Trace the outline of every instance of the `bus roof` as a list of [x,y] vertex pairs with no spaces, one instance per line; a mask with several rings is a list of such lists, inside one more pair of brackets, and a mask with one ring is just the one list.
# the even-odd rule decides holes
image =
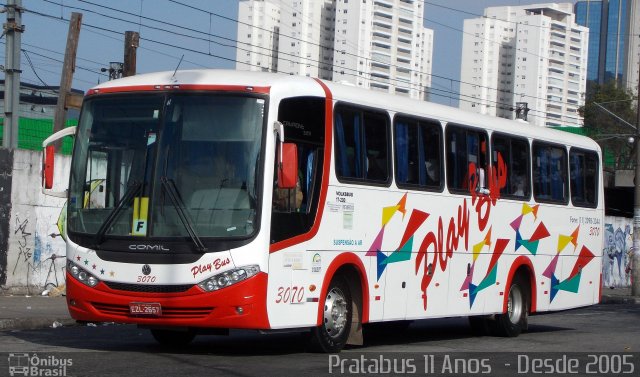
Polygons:
[[[439,121],[483,128],[499,132],[506,132],[532,138],[596,150],[600,150],[598,144],[590,138],[558,130],[531,125],[524,122],[484,115],[430,102],[416,100],[405,97],[322,80],[331,92],[334,100],[377,108],[383,108],[395,113],[409,114]],[[153,85],[206,85],[259,87],[266,87],[281,93],[305,93],[310,96],[322,95],[322,91],[316,80],[308,77],[273,73],[211,69],[201,69],[197,70],[185,70],[171,71],[141,74],[103,83],[91,89],[138,87]],[[289,88],[294,85],[298,89],[292,92]]]

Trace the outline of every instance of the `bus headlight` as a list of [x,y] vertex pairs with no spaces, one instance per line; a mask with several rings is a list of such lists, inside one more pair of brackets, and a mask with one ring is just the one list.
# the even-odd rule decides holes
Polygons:
[[72,276],[82,283],[90,287],[95,287],[100,281],[99,279],[87,271],[77,265],[70,260],[67,260],[67,269]]
[[205,291],[209,292],[218,290],[232,285],[255,275],[260,271],[259,266],[255,265],[251,265],[230,270],[213,276],[199,283],[198,286]]

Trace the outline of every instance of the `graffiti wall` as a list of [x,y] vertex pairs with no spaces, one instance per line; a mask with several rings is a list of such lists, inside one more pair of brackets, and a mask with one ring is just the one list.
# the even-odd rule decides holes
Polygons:
[[633,219],[620,217],[611,217],[607,216],[605,219],[605,241],[602,266],[603,270],[603,287],[630,287],[631,267],[630,269],[633,230]]
[[[65,251],[65,242],[59,235],[57,221],[66,200],[43,195],[41,191],[41,153],[23,150],[12,150],[12,169],[10,173],[11,192],[9,205],[3,201],[0,205],[6,212],[0,220],[0,229],[6,228],[6,233],[0,230],[0,247],[7,250],[0,250],[0,290],[17,293],[38,294],[45,289],[53,286],[57,287],[64,285]],[[56,185],[53,189],[62,189],[68,182],[70,160],[68,156],[56,156]],[[6,260],[1,256],[6,252]]]

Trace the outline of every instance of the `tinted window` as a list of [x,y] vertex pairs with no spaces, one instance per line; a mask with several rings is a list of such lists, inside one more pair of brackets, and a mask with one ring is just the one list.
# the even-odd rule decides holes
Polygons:
[[442,131],[440,123],[435,121],[418,120],[399,116],[394,123],[394,135],[396,170],[396,180],[399,187],[440,189],[442,185]]
[[448,126],[446,133],[447,159],[447,183],[450,191],[454,192],[459,191],[470,192],[471,189],[479,189],[487,187],[487,174],[484,174],[488,167],[487,134],[479,130],[457,126]]
[[538,142],[534,142],[533,147],[533,178],[534,196],[537,201],[548,202],[567,203],[568,188],[567,187],[567,153],[565,148],[556,145]]
[[593,152],[584,151],[576,149],[571,149],[570,154],[570,182],[572,203],[576,206],[587,207],[594,207],[597,205],[598,179],[598,155]]
[[381,183],[389,182],[388,119],[385,113],[370,111],[345,106],[341,106],[336,109],[335,127],[336,173],[339,179],[357,180]]
[[529,147],[529,142],[525,139],[508,137],[504,135],[499,135],[493,134],[492,139],[492,162],[494,166],[499,166],[499,160],[500,158],[506,167],[506,185],[500,189],[500,196],[519,199],[526,199],[530,198],[531,189],[529,169],[530,164]]

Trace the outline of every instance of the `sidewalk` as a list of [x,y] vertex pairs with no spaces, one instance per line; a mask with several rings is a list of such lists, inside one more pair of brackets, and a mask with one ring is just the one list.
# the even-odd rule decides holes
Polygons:
[[[73,326],[77,324],[70,316],[67,309],[66,297],[62,296],[57,297],[39,296],[0,296],[0,331],[7,330],[50,328],[61,326]],[[601,304],[640,304],[640,298],[632,297],[630,288],[619,288],[611,289],[603,286]]]
[[640,304],[640,298],[631,296],[631,287],[617,288],[611,288],[603,287],[602,290],[601,300],[601,304]]
[[69,314],[67,308],[66,297],[62,296],[57,297],[39,296],[0,296],[0,330],[31,329],[64,326],[71,326],[76,324]]

